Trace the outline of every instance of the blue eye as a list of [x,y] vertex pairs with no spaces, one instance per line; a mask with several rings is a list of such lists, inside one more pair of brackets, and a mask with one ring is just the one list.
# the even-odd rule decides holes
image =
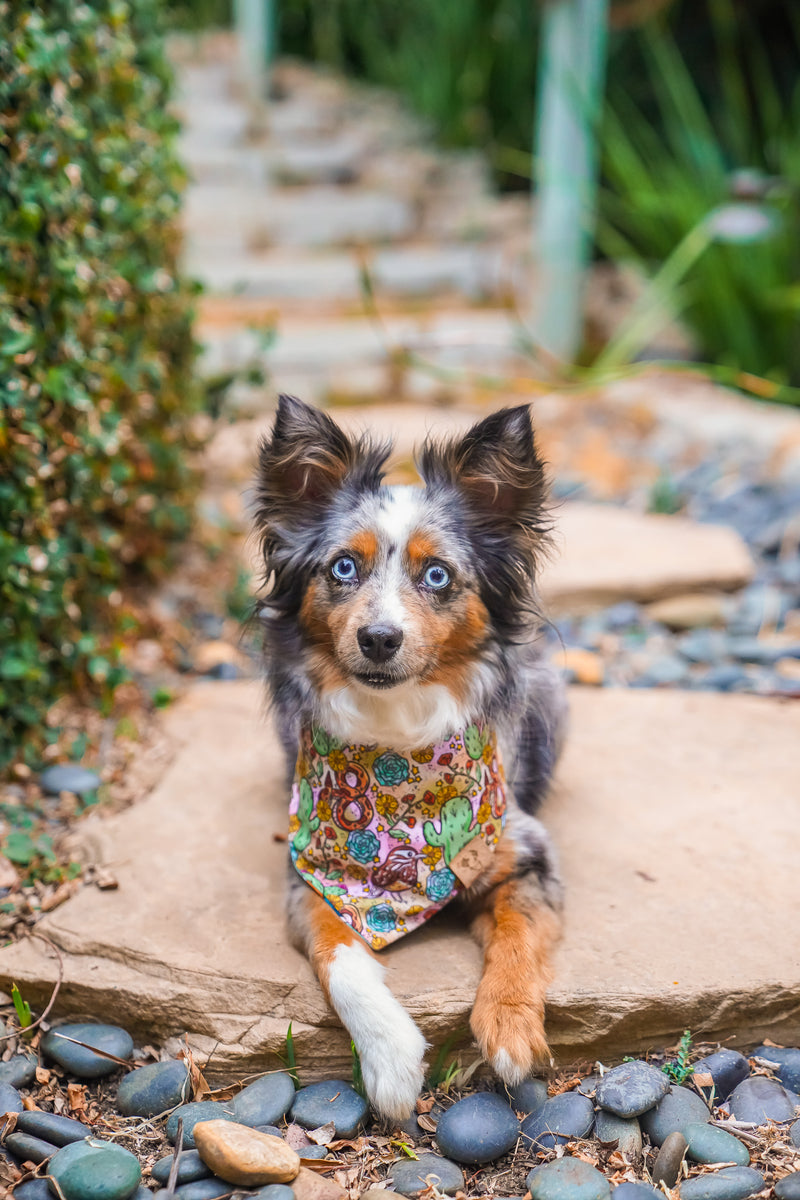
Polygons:
[[334,561],[331,567],[331,573],[336,580],[349,583],[354,582],[358,582],[358,573],[355,561],[350,556],[341,556]]
[[447,570],[440,565],[436,564],[427,568],[422,581],[426,587],[436,590],[440,590],[446,587],[450,582],[450,576]]

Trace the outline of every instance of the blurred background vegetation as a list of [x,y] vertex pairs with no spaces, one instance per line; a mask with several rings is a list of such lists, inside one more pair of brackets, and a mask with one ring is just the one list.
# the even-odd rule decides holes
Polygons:
[[[684,317],[701,360],[764,376],[778,384],[800,384],[800,60],[800,9],[789,0],[612,0],[607,96],[600,134],[602,174],[595,255],[634,266],[643,277],[659,277],[661,307]],[[398,89],[446,146],[477,146],[488,154],[501,189],[527,188],[533,171],[531,152],[541,0],[333,0],[275,0],[278,51],[323,63],[343,73]],[[172,20],[183,28],[231,23],[231,0],[172,0]]]

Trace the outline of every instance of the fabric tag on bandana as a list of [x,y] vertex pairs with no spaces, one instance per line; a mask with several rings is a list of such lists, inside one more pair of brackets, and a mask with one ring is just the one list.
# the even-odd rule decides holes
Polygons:
[[303,729],[290,806],[289,848],[296,870],[374,950],[379,950],[421,925],[470,885],[490,862],[504,827],[506,805],[505,780],[493,730],[474,723],[439,743],[400,753],[390,748],[342,743],[315,726]]

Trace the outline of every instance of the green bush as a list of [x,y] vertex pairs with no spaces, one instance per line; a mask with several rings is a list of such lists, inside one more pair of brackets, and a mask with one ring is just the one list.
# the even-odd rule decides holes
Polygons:
[[159,31],[157,0],[94,0],[88,5],[67,0],[0,0],[0,463],[0,765],[24,748],[34,762],[46,710],[64,692],[109,697],[123,674],[118,660],[120,585],[134,575],[152,573],[165,563],[168,543],[187,532],[191,476],[186,462],[195,405],[190,295],[176,273],[177,218],[182,177],[173,149],[176,126],[168,111],[170,76]]

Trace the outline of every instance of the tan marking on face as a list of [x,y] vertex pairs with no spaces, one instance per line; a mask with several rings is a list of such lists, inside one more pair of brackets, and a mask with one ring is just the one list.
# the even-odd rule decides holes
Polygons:
[[373,569],[378,551],[378,538],[372,530],[361,530],[349,539],[349,547],[361,560],[368,569]]
[[416,576],[429,559],[436,557],[438,550],[436,545],[430,536],[417,529],[409,538],[406,549],[408,559],[410,564],[412,576]]
[[426,682],[441,684],[457,697],[463,695],[467,685],[469,672],[475,663],[477,653],[485,641],[489,624],[488,612],[480,598],[474,591],[467,590],[450,603],[432,614],[429,609],[426,618],[430,641],[437,651],[435,667],[425,674]]

